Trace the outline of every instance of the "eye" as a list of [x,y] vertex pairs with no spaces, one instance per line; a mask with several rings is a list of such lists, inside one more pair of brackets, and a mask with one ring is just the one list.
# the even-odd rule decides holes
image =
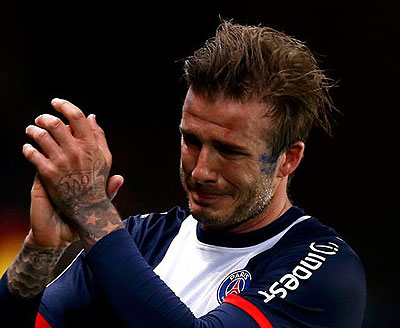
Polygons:
[[201,143],[195,136],[187,134],[182,134],[182,138],[184,143],[188,146],[201,147]]
[[241,152],[226,146],[218,146],[217,150],[222,154],[228,156],[236,156],[245,155]]

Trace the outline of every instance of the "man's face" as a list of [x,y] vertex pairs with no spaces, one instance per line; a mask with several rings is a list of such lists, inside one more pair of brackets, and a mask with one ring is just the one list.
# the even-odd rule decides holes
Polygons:
[[266,211],[276,187],[276,163],[270,163],[270,149],[265,138],[265,130],[270,124],[269,118],[265,117],[266,105],[255,101],[250,101],[243,103],[230,100],[221,97],[211,102],[197,95],[190,89],[187,94],[184,104],[181,125],[182,138],[181,143],[181,179],[185,190],[188,196],[189,204],[193,216],[207,228],[229,230]]

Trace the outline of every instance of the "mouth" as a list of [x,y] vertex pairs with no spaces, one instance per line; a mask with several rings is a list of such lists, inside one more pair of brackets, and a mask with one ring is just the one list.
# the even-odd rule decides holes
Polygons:
[[226,196],[224,195],[216,194],[205,192],[197,191],[191,190],[192,198],[196,204],[200,205],[201,206],[210,206],[216,203]]

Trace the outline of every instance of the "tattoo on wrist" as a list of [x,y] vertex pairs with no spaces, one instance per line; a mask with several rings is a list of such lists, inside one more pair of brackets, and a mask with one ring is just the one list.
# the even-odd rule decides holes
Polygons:
[[108,234],[124,227],[119,214],[109,199],[85,208],[80,211],[78,215],[80,217],[79,221],[83,223],[80,226],[80,234],[85,246],[85,250],[89,250],[95,243]]
[[34,247],[25,242],[20,252],[15,260],[10,267],[7,273],[8,284],[8,288],[12,294],[18,295],[23,298],[30,298],[35,296],[42,292],[49,281],[52,271],[63,253],[65,249],[44,248]]

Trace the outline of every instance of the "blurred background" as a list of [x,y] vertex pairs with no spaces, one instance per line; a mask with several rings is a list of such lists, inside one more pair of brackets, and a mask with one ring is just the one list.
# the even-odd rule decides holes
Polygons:
[[[114,201],[123,217],[134,214],[169,210],[174,205],[187,206],[179,181],[179,138],[178,127],[183,94],[179,82],[182,60],[214,33],[221,17],[234,19],[238,23],[271,26],[306,42],[330,77],[338,82],[338,87],[332,90],[333,100],[343,115],[336,117],[333,139],[317,131],[313,132],[307,145],[305,158],[292,183],[291,196],[296,204],[337,230],[359,255],[364,263],[368,281],[368,301],[363,327],[399,327],[400,323],[395,311],[400,305],[395,290],[397,286],[399,251],[395,229],[398,216],[394,179],[397,175],[398,104],[400,69],[397,48],[400,30],[400,13],[393,2],[385,1],[276,1],[246,1],[237,2],[228,1],[196,2],[149,1],[126,4],[116,1],[98,3],[66,1],[40,2],[0,1],[0,104],[1,116],[0,141],[2,145],[0,155],[0,274],[4,273],[16,254],[29,228],[29,194],[34,171],[21,154],[22,145],[29,140],[23,131],[37,116],[45,112],[54,114],[49,101],[55,97],[68,99],[88,113],[95,113],[99,123],[105,130],[114,159],[112,173],[125,176],[125,184]],[[77,244],[67,254],[59,270],[78,249]]]

